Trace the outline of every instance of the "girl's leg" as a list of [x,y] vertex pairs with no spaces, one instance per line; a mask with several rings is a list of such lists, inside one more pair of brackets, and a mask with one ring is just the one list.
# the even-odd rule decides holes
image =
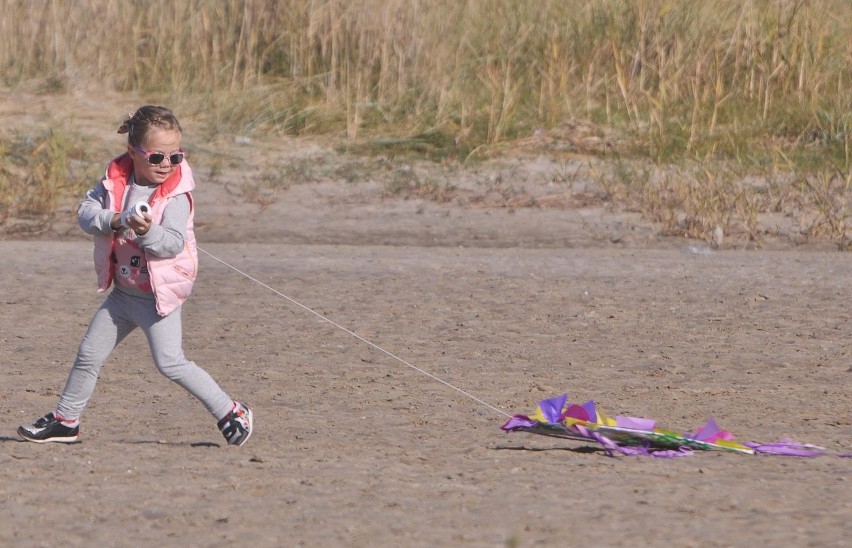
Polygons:
[[145,331],[156,366],[162,374],[182,387],[202,402],[211,414],[218,420],[228,415],[234,406],[234,402],[220,387],[207,372],[193,362],[186,359],[182,349],[182,331],[181,308],[164,317],[158,316],[154,310],[152,317],[140,318],[139,326]]
[[100,368],[118,344],[134,329],[134,325],[126,316],[120,301],[111,293],[94,315],[85,336],[80,344],[77,355],[56,410],[64,420],[75,420],[79,418],[93,393],[97,381]]

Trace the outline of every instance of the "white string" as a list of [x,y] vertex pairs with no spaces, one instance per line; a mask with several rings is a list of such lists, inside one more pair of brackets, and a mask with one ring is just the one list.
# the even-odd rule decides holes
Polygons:
[[374,343],[366,339],[352,331],[338,324],[312,309],[253,277],[239,269],[199,247],[198,250],[220,263],[259,285],[269,290],[279,296],[289,301],[293,304],[318,317],[322,320],[343,331],[371,347],[428,377],[460,393],[474,401],[504,416],[511,418],[511,415],[491,405],[467,392],[416,366]]

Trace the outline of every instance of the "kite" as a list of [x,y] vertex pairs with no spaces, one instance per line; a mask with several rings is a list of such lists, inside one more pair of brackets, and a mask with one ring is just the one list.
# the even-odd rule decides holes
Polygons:
[[[567,393],[560,396],[539,401],[536,412],[531,415],[514,415],[501,428],[507,432],[519,431],[575,440],[598,442],[608,456],[622,455],[673,458],[689,455],[695,450],[722,451],[753,455],[757,453],[805,457],[833,455],[820,446],[798,443],[788,439],[768,444],[734,442],[732,433],[720,429],[712,417],[694,432],[678,432],[657,427],[653,419],[624,416],[609,417],[591,400],[581,405],[567,403]],[[835,454],[833,456],[852,457],[852,454]]]

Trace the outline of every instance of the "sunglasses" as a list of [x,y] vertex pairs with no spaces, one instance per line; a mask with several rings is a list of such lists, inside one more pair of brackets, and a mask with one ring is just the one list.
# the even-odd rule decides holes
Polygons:
[[149,152],[140,147],[133,147],[136,151],[141,153],[146,156],[147,160],[150,165],[160,165],[167,157],[171,165],[176,165],[181,163],[186,155],[185,151],[181,150],[167,155],[160,152]]

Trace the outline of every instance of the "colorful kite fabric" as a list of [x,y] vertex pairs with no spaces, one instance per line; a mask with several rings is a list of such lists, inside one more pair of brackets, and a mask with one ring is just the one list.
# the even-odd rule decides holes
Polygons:
[[[733,441],[732,433],[720,429],[712,418],[694,432],[681,433],[657,428],[654,419],[619,416],[611,418],[598,409],[592,400],[580,405],[567,403],[567,394],[540,401],[534,415],[515,415],[501,427],[505,432],[520,431],[583,441],[594,441],[602,445],[607,455],[642,455],[660,458],[673,458],[688,455],[694,450],[712,450],[751,454],[759,453],[806,457],[822,456],[831,454],[821,447],[784,440],[771,444],[741,444]],[[833,454],[842,457],[852,457],[852,454]]]

